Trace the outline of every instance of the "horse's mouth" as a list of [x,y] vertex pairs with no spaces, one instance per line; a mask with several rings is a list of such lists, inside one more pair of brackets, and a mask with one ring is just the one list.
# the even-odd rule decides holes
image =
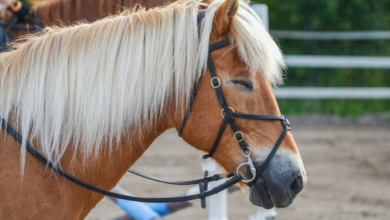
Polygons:
[[270,209],[274,207],[274,203],[268,190],[266,186],[263,181],[256,181],[256,183],[251,186],[250,189],[249,199],[252,204],[254,205],[268,209]]
[[[248,187],[250,187],[250,192],[249,199],[252,204],[258,206],[268,209],[275,207],[281,208],[286,207],[292,204],[297,195],[302,191],[306,184],[305,173],[298,169],[294,169],[291,163],[282,163],[284,158],[277,155],[276,156],[273,161],[277,162],[278,166],[274,166],[272,162],[262,174],[257,174],[256,179],[249,183],[248,182]],[[249,170],[242,174],[247,177],[250,176]],[[255,163],[255,167],[260,167],[262,163]],[[280,167],[285,167],[285,169],[280,169]]]

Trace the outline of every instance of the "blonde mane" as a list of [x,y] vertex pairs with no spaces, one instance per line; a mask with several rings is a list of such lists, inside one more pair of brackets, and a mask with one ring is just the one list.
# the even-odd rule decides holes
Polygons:
[[[20,130],[24,138],[23,145],[27,142],[25,138],[39,140],[41,152],[50,160],[57,164],[66,150],[71,141],[84,153],[85,158],[92,155],[97,156],[104,140],[110,143],[118,142],[125,132],[129,134],[152,123],[168,103],[182,103],[187,101],[197,72],[203,71],[207,60],[207,51],[214,13],[223,0],[216,1],[209,6],[205,17],[200,43],[197,28],[197,14],[200,2],[196,0],[181,0],[165,7],[150,10],[128,11],[118,16],[106,18],[91,24],[84,23],[73,26],[60,28],[56,27],[47,28],[38,36],[29,36],[26,42],[16,45],[16,50],[0,54],[0,116],[8,121],[10,114],[17,119],[13,126]],[[278,48],[262,25],[254,16],[254,12],[245,3],[241,3],[232,27],[231,36],[241,57],[253,71],[262,71],[272,84],[281,83],[282,77],[280,69],[284,67],[283,57]],[[21,163],[24,168],[26,150],[22,147]]]

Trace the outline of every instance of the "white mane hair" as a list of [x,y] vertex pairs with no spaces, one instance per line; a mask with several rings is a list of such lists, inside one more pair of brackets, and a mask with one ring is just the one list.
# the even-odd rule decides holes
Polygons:
[[[239,1],[239,7],[237,12],[232,21],[229,32],[229,38],[239,53],[241,59],[246,63],[253,73],[262,72],[273,86],[281,85],[283,82],[283,76],[282,72],[286,67],[284,58],[279,48],[274,41],[265,28],[260,19],[252,9],[248,6],[247,1]],[[202,57],[207,55],[210,33],[211,33],[213,18],[216,11],[221,4],[224,3],[224,0],[216,0],[208,7],[205,18],[199,49],[198,58],[200,66],[206,67],[207,57]]]
[[[157,8],[146,11],[142,9],[136,12],[128,11],[118,16],[106,18],[90,24],[83,23],[68,27],[47,27],[40,35],[27,37],[25,43],[16,44],[16,50],[0,54],[0,116],[6,120],[14,118],[12,126],[20,130],[24,139],[22,145],[25,146],[27,139],[39,141],[41,153],[56,165],[70,144],[74,142],[76,149],[84,153],[84,158],[91,156],[98,156],[103,143],[118,143],[123,134],[131,134],[152,123],[168,103],[187,103],[197,71],[203,71],[207,60],[207,51],[214,13],[224,0],[218,0],[209,6],[205,17],[200,43],[198,38],[197,21],[197,14],[200,2],[196,0],[181,0],[164,8]],[[260,22],[253,16],[254,12],[244,3],[240,3],[238,12],[234,19],[231,37],[242,59],[255,71],[261,70],[273,85],[279,83],[283,80],[279,69],[284,67],[283,58],[278,48]],[[21,164],[24,168],[26,150],[22,146]]]

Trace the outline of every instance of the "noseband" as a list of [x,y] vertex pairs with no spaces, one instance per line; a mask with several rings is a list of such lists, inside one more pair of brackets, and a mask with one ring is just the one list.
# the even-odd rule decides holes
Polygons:
[[[135,170],[130,169],[129,172],[148,179],[167,184],[182,185],[190,185],[199,184],[199,194],[178,197],[156,198],[148,198],[128,196],[111,192],[97,187],[83,181],[71,175],[59,168],[46,158],[29,143],[26,143],[26,149],[44,164],[58,174],[68,180],[84,188],[98,193],[104,195],[119,199],[142,202],[155,203],[162,203],[181,202],[200,199],[202,208],[206,207],[205,198],[218,193],[242,181],[248,183],[254,180],[258,175],[261,176],[279,147],[285,136],[290,128],[290,122],[283,116],[263,115],[236,113],[232,107],[229,107],[223,94],[221,87],[221,82],[216,73],[211,57],[211,52],[230,45],[230,39],[225,39],[209,46],[209,50],[207,64],[211,74],[211,86],[215,89],[218,101],[222,108],[221,112],[223,120],[214,144],[209,153],[203,156],[203,159],[211,158],[216,151],[222,137],[227,124],[229,124],[234,133],[234,138],[241,148],[243,156],[248,160],[237,167],[236,173],[231,173],[227,175],[223,174],[218,174],[208,177],[208,171],[205,171],[204,178],[190,181],[170,181],[164,180],[141,173]],[[272,150],[266,159],[260,167],[256,169],[251,159],[251,149],[246,143],[244,139],[244,133],[240,131],[236,122],[235,118],[266,120],[280,120],[284,129]],[[181,137],[192,107],[197,91],[201,74],[196,77],[193,90],[191,94],[189,104],[181,125],[179,132],[179,136]],[[22,143],[23,138],[16,130],[0,117],[0,121],[2,125],[18,142]],[[220,180],[225,178],[229,178],[227,181],[208,191],[208,183],[214,181]],[[239,173],[241,169],[247,167],[253,177],[245,180]],[[198,17],[198,29],[205,15],[205,10],[199,10]]]

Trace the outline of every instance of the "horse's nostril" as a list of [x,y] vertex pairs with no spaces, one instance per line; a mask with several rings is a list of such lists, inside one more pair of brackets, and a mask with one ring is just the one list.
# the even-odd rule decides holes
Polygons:
[[299,176],[295,178],[290,185],[290,195],[293,197],[295,197],[298,193],[302,191],[303,187],[304,187],[303,180],[302,176]]

